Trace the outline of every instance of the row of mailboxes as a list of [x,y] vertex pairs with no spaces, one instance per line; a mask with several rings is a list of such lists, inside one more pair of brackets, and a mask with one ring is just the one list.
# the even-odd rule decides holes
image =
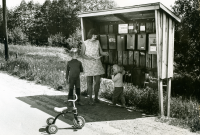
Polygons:
[[102,58],[102,62],[106,64],[112,64],[129,65],[135,65],[137,67],[155,68],[157,67],[157,55],[153,54],[144,53],[146,52],[144,51],[118,51],[110,50],[108,51],[109,55],[108,57],[104,57]]
[[101,24],[99,28],[99,32],[102,34],[112,34],[116,33],[114,34],[130,33],[155,33],[156,29],[155,31],[155,22],[153,21],[151,22],[132,22],[125,24]]
[[[154,34],[148,34],[148,35],[145,33],[141,34],[135,34],[117,35],[112,34],[108,35],[100,35],[100,43],[102,47],[102,49],[116,49],[117,51],[134,50],[146,50],[148,49],[148,52],[150,54],[156,54],[156,35]],[[147,42],[148,44],[148,48],[147,47]],[[147,39],[148,36],[148,41]]]

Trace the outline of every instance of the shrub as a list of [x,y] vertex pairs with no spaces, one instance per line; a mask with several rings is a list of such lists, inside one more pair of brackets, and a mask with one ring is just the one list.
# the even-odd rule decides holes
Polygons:
[[178,95],[178,96],[182,96],[185,99],[190,99],[190,97],[194,97],[200,101],[200,99],[198,95],[200,95],[200,80],[199,78],[195,78],[192,76],[188,74],[181,74],[174,76],[174,78],[172,80],[172,94],[174,97]]
[[58,34],[52,35],[48,38],[48,45],[51,46],[63,47],[68,48],[69,46],[68,41],[67,43],[66,37],[64,37],[62,33],[56,33]]
[[16,28],[9,30],[8,31],[8,41],[9,43],[18,44],[23,45],[21,44],[26,44],[28,40],[28,39],[27,35],[23,32],[21,28],[17,27]]

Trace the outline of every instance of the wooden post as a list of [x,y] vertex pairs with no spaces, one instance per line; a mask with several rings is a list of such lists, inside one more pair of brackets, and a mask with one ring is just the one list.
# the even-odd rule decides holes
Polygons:
[[163,37],[162,32],[162,20],[163,22],[162,17],[162,15],[159,10],[155,10],[156,30],[156,36],[157,58],[157,65],[158,87],[159,104],[159,106],[160,116],[162,117],[164,116],[163,103],[163,82],[161,78],[162,72],[162,43],[163,45],[162,40]]
[[168,78],[167,81],[167,116],[169,119],[170,115],[170,108],[171,94],[171,78]]
[[6,5],[6,0],[2,0],[3,4],[3,17],[4,31],[4,40],[5,54],[5,60],[7,61],[9,59],[8,52],[8,44],[7,29],[7,20]]

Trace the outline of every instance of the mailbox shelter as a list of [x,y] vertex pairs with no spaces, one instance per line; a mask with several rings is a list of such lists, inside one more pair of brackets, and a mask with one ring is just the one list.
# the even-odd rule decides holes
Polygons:
[[131,76],[126,77],[125,81],[132,83],[135,85],[143,85],[145,81],[145,73],[147,73],[158,80],[157,86],[159,95],[159,99],[160,111],[162,117],[164,115],[163,108],[163,79],[167,80],[168,102],[168,109],[167,115],[170,116],[170,107],[171,83],[171,79],[173,76],[174,45],[174,35],[175,23],[180,22],[180,19],[172,13],[169,9],[165,7],[162,3],[158,2],[159,3],[154,3],[138,5],[117,8],[113,9],[90,12],[85,12],[80,14],[82,35],[82,39],[85,40],[87,39],[87,34],[91,28],[95,28],[99,33],[98,37],[103,50],[109,52],[109,57],[102,58],[102,62],[106,72],[105,77],[109,77],[111,73],[111,66],[116,63],[124,66],[125,70],[131,74]]

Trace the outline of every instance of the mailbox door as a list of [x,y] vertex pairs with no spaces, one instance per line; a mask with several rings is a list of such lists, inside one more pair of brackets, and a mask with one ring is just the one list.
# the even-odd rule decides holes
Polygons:
[[157,52],[156,41],[156,34],[149,34],[148,47],[148,53],[151,54],[157,54],[157,53],[156,50]]
[[157,55],[153,54],[152,55],[152,68],[157,68]]
[[140,23],[140,33],[144,33],[146,30],[146,28],[145,23]]
[[151,60],[152,62],[151,58],[151,54],[147,54],[146,52],[146,66],[147,68],[151,68]]
[[153,23],[151,22],[147,22],[146,25],[146,32],[148,33],[152,33],[153,31]]
[[134,51],[134,63],[136,66],[137,68],[139,65],[139,51]]
[[128,34],[127,37],[127,49],[130,49],[134,50],[135,48],[135,34]]
[[120,51],[124,51],[125,50],[126,40],[126,35],[118,35],[117,38],[117,50]]
[[146,63],[145,61],[146,59],[145,52],[140,52],[140,67],[145,67]]
[[109,33],[112,33],[110,34],[114,33],[113,28],[113,24],[110,24],[109,27]]
[[108,49],[108,45],[107,47],[108,42],[107,39],[108,41],[107,36],[108,35],[100,35],[100,44],[103,50],[104,49]]
[[123,65],[128,65],[128,51],[123,51]]
[[133,57],[134,59],[133,51],[129,51],[129,63],[127,64],[131,65],[135,64],[133,63],[134,61]]
[[109,35],[108,37],[109,45],[109,49],[116,49],[116,36],[114,35]]
[[146,34],[138,34],[137,47],[138,50],[146,50]]

